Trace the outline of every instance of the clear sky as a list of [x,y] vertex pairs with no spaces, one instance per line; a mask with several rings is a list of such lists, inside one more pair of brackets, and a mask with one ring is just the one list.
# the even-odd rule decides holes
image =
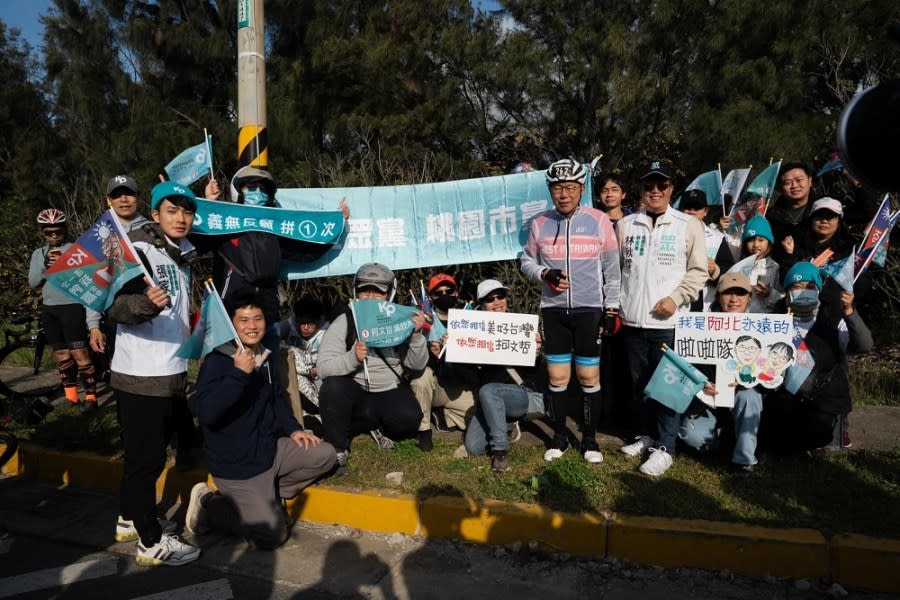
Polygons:
[[21,30],[23,36],[35,49],[41,44],[43,27],[38,20],[39,14],[46,13],[51,4],[51,0],[0,0],[0,17],[9,28],[17,28]]
[[[15,27],[20,29],[24,38],[35,48],[39,47],[42,41],[41,37],[43,28],[38,20],[38,16],[47,12],[52,0],[0,0],[0,17],[10,28]],[[499,8],[498,0],[473,0],[473,4],[485,10],[495,10]]]

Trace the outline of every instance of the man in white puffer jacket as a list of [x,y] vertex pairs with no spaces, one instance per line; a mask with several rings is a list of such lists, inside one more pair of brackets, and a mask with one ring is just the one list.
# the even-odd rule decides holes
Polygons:
[[673,347],[676,312],[688,310],[692,301],[697,298],[707,278],[707,256],[704,230],[700,221],[669,206],[673,191],[673,176],[669,167],[660,161],[652,161],[641,176],[642,210],[623,218],[618,224],[617,231],[622,266],[621,311],[623,330],[634,388],[634,401],[641,406],[642,431],[636,442],[621,448],[629,456],[640,456],[646,449],[651,451],[650,458],[639,467],[642,473],[658,477],[671,466],[680,419],[676,412],[644,394],[644,389],[661,358],[661,344]]

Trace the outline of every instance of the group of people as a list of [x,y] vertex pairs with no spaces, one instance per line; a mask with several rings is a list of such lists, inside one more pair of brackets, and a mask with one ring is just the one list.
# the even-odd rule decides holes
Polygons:
[[[610,174],[595,177],[596,208],[582,202],[588,170],[574,159],[551,163],[545,177],[554,207],[533,218],[521,260],[522,274],[540,287],[540,329],[534,340],[540,350],[535,367],[458,364],[445,359],[449,310],[460,307],[460,283],[449,273],[434,274],[426,287],[431,313],[415,312],[409,337],[392,348],[374,348],[359,340],[353,311],[348,307],[325,323],[323,305],[306,298],[297,303],[291,319],[279,321],[276,266],[292,249],[273,235],[250,232],[198,240],[201,250],[213,251],[215,279],[239,339],[217,348],[202,360],[193,411],[201,427],[205,456],[217,489],[200,482],[192,490],[184,529],[196,535],[218,528],[244,537],[259,548],[273,548],[286,541],[291,523],[282,504],[319,478],[349,465],[353,437],[370,434],[381,449],[393,448],[395,438],[415,438],[421,451],[433,451],[432,430],[461,429],[463,455],[489,455],[495,473],[510,469],[510,442],[517,438],[521,419],[543,418],[552,430],[543,459],[554,462],[574,446],[588,464],[604,461],[596,434],[613,413],[636,440],[619,449],[628,456],[646,456],[639,471],[659,477],[671,466],[679,444],[710,452],[733,432],[732,470],[743,477],[752,474],[758,444],[793,450],[823,447],[844,433],[851,404],[846,355],[871,348],[872,337],[855,308],[855,295],[824,279],[810,260],[828,248],[834,261],[847,254],[843,203],[830,197],[801,202],[794,190],[812,176],[807,167],[786,165],[780,180],[787,207],[747,221],[736,248],[723,219],[720,231],[704,222],[709,208],[701,191],[685,192],[678,210],[672,204],[674,173],[663,161],[651,161],[640,175],[640,209],[625,207],[626,183]],[[132,203],[129,237],[153,280],[137,277],[122,288],[108,311],[106,332],[101,331],[96,315],[87,315],[92,348],[112,352],[111,375],[125,450],[117,540],[137,540],[137,561],[145,565],[181,565],[196,559],[201,550],[174,534],[175,524],[157,517],[155,483],[165,466],[167,447],[187,385],[187,362],[177,352],[190,334],[190,262],[198,250],[188,237],[198,203],[190,188],[160,181],[150,192],[150,220],[137,215],[137,185],[127,175],[111,179],[107,193],[112,208]],[[718,411],[697,400],[680,413],[644,392],[666,345],[673,346],[677,314],[690,310],[734,312],[790,312],[802,343],[789,351],[812,355],[815,367],[796,393],[757,387],[739,389],[732,410]],[[69,398],[73,401],[75,373],[82,375],[88,403],[97,401],[88,363],[83,362],[84,334],[68,336],[63,325],[86,320],[77,307],[45,285],[43,317]],[[352,283],[356,300],[394,301],[398,288],[394,272],[382,263],[368,263],[359,268]],[[233,201],[258,206],[274,206],[276,186],[268,171],[245,166],[232,179]],[[40,272],[62,251],[59,216],[44,210],[38,220],[49,243],[32,257],[32,285],[40,285]],[[511,288],[488,278],[477,285],[476,310],[508,312]],[[750,275],[728,271],[738,259],[756,255]],[[568,416],[576,417],[579,440],[567,428]],[[218,185],[211,180],[205,196],[219,199]],[[285,397],[292,384],[299,399],[293,403]],[[708,383],[703,392],[716,396],[715,385]],[[573,391],[580,409],[571,412]]]

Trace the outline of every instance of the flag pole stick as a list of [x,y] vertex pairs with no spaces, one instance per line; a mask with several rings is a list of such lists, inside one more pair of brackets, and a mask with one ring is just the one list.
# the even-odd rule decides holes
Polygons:
[[209,173],[209,178],[210,180],[214,178],[213,161],[212,151],[211,144],[211,136],[207,135],[207,130],[208,129],[204,128],[204,133],[207,150],[208,163]]
[[[350,299],[350,305],[351,313],[354,321],[353,325],[357,330],[357,339],[360,339],[356,316],[355,305],[356,300]],[[368,387],[370,383],[370,379],[367,361],[367,356],[363,359],[363,363],[364,377]]]

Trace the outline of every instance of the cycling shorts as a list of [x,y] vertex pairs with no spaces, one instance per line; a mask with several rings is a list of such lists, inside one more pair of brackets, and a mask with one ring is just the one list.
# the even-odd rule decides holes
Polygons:
[[549,365],[570,364],[574,353],[576,367],[600,367],[600,339],[599,330],[604,314],[602,308],[588,308],[571,310],[550,308],[542,310],[543,332],[543,349],[546,361]]
[[80,304],[64,304],[62,305],[45,305],[41,307],[40,319],[41,325],[44,330],[48,343],[53,350],[85,348],[87,346],[86,333],[85,308]]

